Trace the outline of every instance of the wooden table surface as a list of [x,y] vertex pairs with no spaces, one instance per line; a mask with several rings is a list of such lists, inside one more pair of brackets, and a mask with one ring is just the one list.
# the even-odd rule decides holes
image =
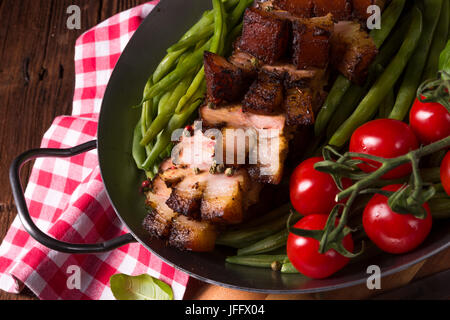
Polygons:
[[[17,212],[13,200],[8,179],[8,168],[14,157],[27,149],[39,147],[42,136],[49,127],[56,116],[71,113],[74,82],[74,65],[73,61],[75,40],[85,31],[116,13],[146,2],[143,0],[0,0],[0,129],[0,241],[4,237]],[[373,294],[363,287],[354,288],[318,295],[284,296],[271,296],[248,294],[206,285],[196,280],[191,280],[188,287],[186,299],[269,299],[366,298]],[[413,280],[450,268],[450,249],[436,256],[384,281],[389,284],[385,289],[401,286]],[[74,3],[81,8],[81,30],[69,30],[66,26],[68,15],[65,10]],[[20,295],[13,295],[0,291],[0,299],[35,299],[31,293],[25,292]],[[23,169],[23,182],[27,181],[30,171],[30,167]]]

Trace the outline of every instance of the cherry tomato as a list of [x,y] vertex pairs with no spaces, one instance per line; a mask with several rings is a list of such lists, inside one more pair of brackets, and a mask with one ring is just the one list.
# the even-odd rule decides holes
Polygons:
[[[411,151],[418,149],[419,145],[418,140],[409,126],[403,122],[397,120],[387,119],[379,119],[367,123],[357,129],[352,136],[350,144],[350,152],[366,154],[386,158],[395,158],[406,154]],[[412,170],[411,164],[405,164],[392,170],[382,177],[384,179],[397,179],[409,175]],[[368,173],[376,171],[381,165],[378,161],[367,160],[368,163],[360,165],[361,170]]]
[[438,103],[423,103],[419,100],[417,98],[410,112],[410,125],[412,129],[421,142],[426,145],[436,142],[449,136],[450,134],[450,114],[445,107]]
[[[299,272],[308,277],[315,279],[322,279],[330,276],[345,267],[350,260],[332,249],[323,254],[319,254],[319,241],[315,239],[302,237],[295,235],[291,233],[288,238],[287,245],[287,253],[290,261]],[[297,223],[294,227],[299,229],[310,230],[322,230],[325,226],[329,215],[323,215],[317,214],[305,217]],[[343,240],[343,245],[349,252],[353,252],[354,248],[353,240],[350,233]]]
[[[389,253],[398,254],[409,252],[419,246],[427,238],[432,226],[432,219],[428,205],[426,203],[424,207],[427,211],[427,217],[424,219],[417,218],[411,214],[399,214],[393,211],[389,206],[387,197],[377,193],[368,203],[363,214],[363,225],[366,233],[371,240],[382,250]],[[403,186],[399,185],[392,185],[382,189],[389,191],[396,191]]]
[[450,151],[449,151],[444,158],[440,169],[440,175],[442,184],[447,194],[450,196]]
[[[335,200],[336,196],[340,192],[335,183],[331,175],[314,170],[314,165],[324,159],[320,157],[315,158],[310,158],[299,165],[291,176],[290,185],[290,197],[292,205],[300,214],[305,216],[307,215],[325,213],[330,213],[337,204]],[[345,188],[351,185],[351,180],[347,179],[343,179],[342,183]]]

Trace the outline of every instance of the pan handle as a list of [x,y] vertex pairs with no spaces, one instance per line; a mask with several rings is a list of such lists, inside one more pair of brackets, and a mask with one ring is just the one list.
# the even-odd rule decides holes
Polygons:
[[90,142],[68,149],[36,149],[25,152],[14,160],[10,168],[9,176],[13,194],[20,219],[25,229],[36,241],[49,248],[59,252],[74,254],[90,254],[106,252],[136,241],[131,234],[126,234],[114,239],[102,243],[94,244],[76,244],[68,243],[57,240],[42,232],[34,223],[29,213],[26,203],[23,190],[20,179],[20,169],[26,163],[37,158],[50,157],[65,158],[75,156],[97,148],[97,141],[90,141]]

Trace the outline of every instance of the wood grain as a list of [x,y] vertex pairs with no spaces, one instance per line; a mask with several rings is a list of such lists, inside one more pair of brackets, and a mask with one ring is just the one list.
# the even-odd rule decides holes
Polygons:
[[[42,136],[49,127],[56,116],[71,113],[74,82],[74,65],[73,61],[75,40],[85,31],[114,14],[145,2],[145,0],[11,0],[0,0],[0,159],[0,241],[4,237],[17,212],[14,205],[8,181],[8,168],[14,157],[27,149],[39,147]],[[365,298],[371,295],[363,288],[353,288],[321,295],[273,296],[257,295],[234,291],[207,285],[193,279],[189,283],[186,299],[293,299],[316,299]],[[450,249],[386,281],[389,287],[401,286],[414,279],[423,277],[450,268]],[[67,15],[66,8],[73,4],[79,5],[82,11],[82,19],[81,30],[70,30],[66,28]],[[25,291],[20,295],[13,295],[0,291],[0,299],[28,300],[35,299],[30,291]],[[30,165],[21,172],[25,184],[30,172]]]
[[[4,237],[16,214],[8,179],[8,168],[14,157],[26,150],[39,147],[43,135],[57,115],[71,114],[74,85],[74,47],[76,39],[84,32],[116,13],[146,2],[145,0],[27,0],[1,0],[0,5],[0,154],[0,240]],[[81,7],[81,30],[69,30],[66,26],[68,15],[65,10],[73,3]],[[14,296],[0,291],[0,299],[29,299],[29,295]],[[30,171],[30,165],[22,171],[22,181],[26,184]]]

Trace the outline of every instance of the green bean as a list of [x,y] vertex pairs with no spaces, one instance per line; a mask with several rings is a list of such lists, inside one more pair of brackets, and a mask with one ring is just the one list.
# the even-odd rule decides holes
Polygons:
[[271,268],[274,262],[283,263],[287,259],[287,255],[257,255],[253,256],[236,256],[228,257],[226,260],[227,263],[240,265],[261,268]]
[[284,230],[280,232],[244,248],[239,249],[237,255],[240,256],[249,255],[253,255],[267,253],[282,247],[286,245],[289,234],[288,230]]
[[227,1],[223,1],[225,9],[226,10],[228,11],[234,8],[240,1],[241,0],[225,0]]
[[239,22],[241,20],[245,10],[255,1],[252,0],[240,0],[239,3],[235,8],[229,15],[228,19],[228,23],[231,28],[234,28]]
[[214,23],[214,35],[211,41],[211,45],[209,50],[214,53],[218,53],[219,50],[221,45],[221,42],[223,38],[223,33],[227,31],[225,30],[224,29],[224,10],[223,3],[219,0],[212,0],[215,14]]
[[[320,136],[326,128],[331,118],[335,112],[346,92],[353,83],[342,75],[339,75],[334,84],[326,100],[317,117],[315,125],[315,133],[316,137]],[[405,4],[405,0],[393,0],[387,8],[382,16],[383,22],[383,28],[373,30],[370,34],[373,39],[376,46],[380,48],[396,24],[403,10]]]
[[433,37],[439,18],[442,5],[442,0],[427,0],[425,4],[424,13],[424,27],[419,41],[420,45],[416,49],[409,62],[404,75],[402,83],[400,87],[394,107],[389,117],[389,118],[403,121],[409,110],[417,94],[417,90],[420,84],[425,65],[428,55]]
[[200,32],[182,40],[175,44],[170,47],[167,50],[168,53],[171,53],[179,51],[183,49],[187,49],[191,47],[196,45],[198,42],[210,37],[214,32],[214,25],[212,24],[206,27]]
[[358,106],[354,113],[344,123],[333,136],[329,143],[337,147],[341,147],[347,142],[354,130],[373,117],[386,94],[395,84],[403,72],[419,41],[422,30],[422,13],[416,6],[412,13],[412,19],[410,27],[399,51],[384,72]]
[[199,49],[195,51],[185,59],[182,63],[178,65],[176,69],[170,73],[150,88],[147,94],[146,94],[142,103],[160,94],[165,91],[172,86],[177,84],[188,74],[198,68],[202,64],[204,51],[210,49],[211,39]]
[[291,203],[287,203],[273,210],[266,214],[254,218],[250,221],[238,227],[240,229],[244,229],[263,225],[283,216],[285,216],[290,213],[293,209],[293,208]]
[[430,209],[432,215],[434,219],[449,219],[450,217],[450,197],[445,194],[439,194],[439,195],[435,197],[428,202]]
[[442,8],[439,20],[434,36],[427,62],[421,82],[436,77],[439,67],[439,58],[441,53],[444,49],[446,45],[449,31],[450,19],[450,1],[443,1]]
[[[219,245],[229,246],[230,247],[240,249],[253,244],[261,240],[285,229],[287,221],[288,221],[289,215],[285,215],[270,222],[262,226],[256,226],[238,230],[226,232],[219,237],[216,242]],[[301,218],[297,217],[291,221],[294,223]]]
[[380,106],[379,113],[379,118],[383,119],[388,117],[392,111],[393,107],[395,103],[395,96],[393,88],[390,89],[388,93],[384,100],[382,102]]
[[293,266],[291,262],[284,262],[281,269],[281,273],[286,274],[299,274],[299,271]]
[[[176,107],[179,100],[186,92],[192,80],[192,76],[188,76],[180,82],[171,94],[166,103],[164,104],[161,103],[162,107],[159,111],[158,115],[146,132],[141,142],[143,146],[154,140],[159,133],[164,129],[174,113]],[[160,100],[163,101],[164,99]]]
[[183,127],[189,119],[191,115],[195,112],[202,102],[202,98],[205,90],[203,85],[202,87],[198,92],[193,100],[193,103],[182,113],[173,115],[166,127],[157,138],[155,145],[152,149],[150,156],[148,156],[142,167],[147,170],[154,165],[157,160],[159,156],[171,143],[172,135],[174,131],[178,129]]
[[333,136],[336,131],[351,115],[355,110],[361,100],[379,76],[382,74],[383,68],[387,66],[394,55],[398,52],[405,34],[409,28],[410,20],[408,14],[400,23],[400,24],[388,39],[381,49],[370,68],[368,78],[364,87],[353,84],[343,97],[338,108],[339,112],[335,113],[327,129],[327,136],[328,140]]
[[345,94],[352,84],[351,81],[342,75],[339,75],[336,80],[321,109],[317,117],[314,128],[316,137],[320,136],[328,124],[329,120],[335,112],[337,107]]
[[199,88],[202,83],[204,82],[205,78],[205,71],[204,66],[203,66],[194,79],[191,84],[186,93],[179,101],[176,108],[175,113],[180,114],[178,113],[182,113],[182,110],[185,105],[188,104],[192,97]]
[[141,120],[139,120],[139,121],[135,128],[133,136],[132,155],[135,161],[136,165],[139,169],[142,169],[142,166],[146,158],[146,153],[145,148],[140,145],[140,141],[142,138],[141,124]]
[[391,32],[397,23],[399,18],[400,17],[405,6],[406,0],[393,0],[383,13],[382,18],[382,29],[375,29],[370,32],[371,37],[372,37],[377,48],[380,48]]
[[169,73],[175,65],[176,62],[180,57],[187,49],[188,48],[184,48],[180,50],[175,52],[171,52],[166,55],[162,60],[158,66],[153,74],[152,78],[154,83],[158,83],[161,79]]

